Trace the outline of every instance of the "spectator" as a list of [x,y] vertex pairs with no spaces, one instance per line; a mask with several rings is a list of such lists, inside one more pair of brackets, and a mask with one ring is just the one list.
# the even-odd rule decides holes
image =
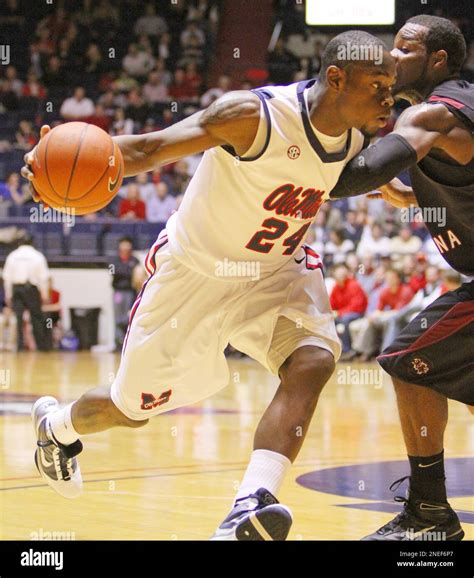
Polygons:
[[134,78],[141,78],[146,77],[149,72],[154,68],[154,60],[151,54],[143,51],[139,51],[138,46],[133,42],[129,47],[127,55],[124,58],[122,62],[122,67],[127,74]]
[[187,23],[186,29],[182,31],[180,37],[180,43],[184,52],[189,46],[196,46],[195,39],[197,39],[197,46],[202,47],[205,45],[206,39],[204,32],[200,29],[196,20],[192,20]]
[[390,255],[390,239],[384,235],[383,227],[380,224],[375,222],[372,226],[366,225],[364,228],[361,239],[356,251],[357,256],[361,259],[367,255],[377,255],[379,256]]
[[334,272],[335,284],[330,295],[330,303],[336,318],[336,327],[342,343],[342,350],[345,355],[343,360],[348,360],[353,358],[357,354],[351,350],[351,340],[349,330],[349,324],[353,321],[362,317],[367,307],[367,297],[358,282],[353,278],[349,276],[349,270],[345,264],[340,264],[335,267]]
[[44,18],[38,23],[36,30],[38,34],[44,34],[46,38],[51,38],[54,45],[58,39],[66,35],[71,27],[71,23],[68,15],[64,9],[60,7],[58,7],[55,12]]
[[338,264],[344,262],[348,253],[354,250],[354,243],[350,240],[345,238],[344,231],[340,229],[330,230],[329,239],[325,246],[325,260],[329,261],[332,264]]
[[148,222],[156,223],[161,222],[166,222],[174,211],[176,210],[176,202],[175,198],[168,194],[168,186],[165,182],[161,182],[155,185],[156,194],[149,199],[146,204],[146,217]]
[[39,99],[44,99],[47,93],[45,88],[38,79],[37,73],[30,71],[27,76],[27,81],[24,85],[22,89],[22,97],[33,97]]
[[136,296],[136,292],[133,286],[133,276],[135,271],[139,265],[138,259],[133,256],[133,244],[131,238],[125,237],[119,241],[118,254],[112,261],[112,269],[113,273],[112,284],[114,292],[115,337],[116,349],[121,350],[128,325],[129,318],[129,314]]
[[402,283],[400,273],[393,269],[389,269],[385,274],[386,287],[380,293],[377,310],[370,314],[361,321],[360,332],[357,341],[353,343],[353,349],[357,352],[361,354],[360,361],[367,361],[379,353],[386,333],[389,326],[390,319],[411,300],[413,293],[409,286]]
[[42,59],[46,59],[50,57],[54,53],[56,49],[56,43],[50,36],[49,30],[45,29],[41,29],[37,34],[37,49]]
[[19,247],[8,255],[4,267],[3,274],[5,289],[5,298],[7,306],[14,310],[17,320],[17,348],[19,352],[24,349],[23,334],[23,315],[25,311],[29,311],[37,348],[41,351],[47,351],[47,345],[41,306],[42,302],[47,300],[47,292],[49,273],[48,267],[45,257],[33,247],[31,239],[26,238],[20,242]]
[[0,198],[5,201],[10,201],[16,206],[21,206],[28,200],[31,198],[27,186],[22,185],[19,174],[15,172],[10,172],[7,176],[5,183],[0,183]]
[[172,185],[173,191],[177,194],[184,194],[188,185],[190,180],[189,165],[186,159],[182,159],[175,163],[173,175],[172,180]]
[[202,65],[204,61],[204,54],[205,36],[202,30],[198,28],[196,23],[190,22],[187,29],[181,34],[181,47],[182,45],[181,57],[179,61],[179,66],[185,66],[189,61],[194,61]]
[[191,84],[186,77],[185,71],[181,68],[176,69],[174,74],[173,81],[169,88],[169,95],[171,99],[176,100],[197,100],[197,92]]
[[109,89],[100,96],[98,100],[98,104],[103,105],[105,114],[112,120],[115,115],[115,111],[117,107],[115,101],[115,96],[113,90]]
[[64,73],[63,64],[61,60],[58,56],[54,55],[49,58],[49,59],[45,68],[44,73],[42,79],[45,85],[49,92],[55,92],[66,85]]
[[11,82],[7,80],[2,80],[4,81],[0,81],[0,112],[11,111],[19,109],[19,100],[16,94],[12,88]]
[[145,14],[137,20],[134,27],[134,31],[137,36],[144,34],[148,36],[157,37],[161,36],[168,31],[168,26],[165,20],[156,14],[156,10],[153,4],[151,3],[146,5]]
[[147,83],[143,86],[143,96],[146,102],[153,104],[160,102],[166,102],[168,99],[168,90],[167,85],[163,82],[162,78],[162,74],[156,71],[149,72]]
[[129,134],[133,134],[134,130],[134,122],[130,119],[126,119],[125,112],[123,108],[116,108],[114,119],[112,123],[112,133],[115,137],[115,135]]
[[94,105],[91,99],[87,98],[85,90],[82,86],[77,86],[74,91],[74,95],[63,102],[60,111],[61,116],[66,120],[81,120],[87,117],[93,116],[95,111]]
[[173,80],[173,76],[169,70],[167,70],[165,61],[161,58],[157,58],[155,65],[154,70],[160,74],[161,83],[162,81],[168,88]]
[[102,53],[99,47],[96,43],[91,43],[88,47],[86,52],[85,63],[84,69],[90,80],[93,80],[95,85],[98,81],[100,76],[104,71],[103,58]]
[[85,121],[96,126],[97,126],[107,132],[109,132],[110,127],[111,123],[111,119],[107,115],[103,106],[98,103],[95,107],[94,114],[91,116],[86,118]]
[[413,235],[409,226],[403,226],[400,230],[399,235],[395,236],[390,242],[391,255],[396,258],[404,255],[417,253],[421,249],[422,242],[420,238]]
[[459,273],[455,271],[450,269],[450,270],[443,271],[442,276],[442,293],[449,291],[453,291],[457,289],[461,286],[462,282],[461,277]]
[[119,207],[119,218],[133,220],[144,220],[146,215],[146,207],[144,202],[140,198],[140,194],[139,187],[134,183],[129,183],[127,187],[127,197],[121,200]]
[[213,102],[231,89],[231,78],[227,75],[221,75],[217,82],[217,86],[209,89],[201,96],[200,103],[202,108],[207,108]]
[[23,83],[18,77],[17,69],[12,65],[8,65],[5,71],[5,80],[9,81],[11,89],[19,98],[22,94]]
[[405,306],[400,308],[388,321],[382,345],[382,350],[389,346],[395,339],[399,333],[411,320],[414,317],[423,310],[442,294],[442,284],[439,269],[435,266],[429,266],[426,270],[426,284],[424,288],[420,288],[410,301]]
[[357,213],[351,209],[346,212],[345,219],[343,225],[343,229],[345,236],[345,238],[351,240],[355,245],[359,242],[361,238],[363,230],[363,226],[357,222]]
[[20,150],[29,151],[35,146],[38,141],[38,136],[33,130],[31,122],[26,120],[21,120],[19,124],[19,128],[15,135],[15,148]]
[[135,183],[139,186],[140,198],[147,204],[149,199],[155,195],[155,188],[154,183],[148,180],[148,172],[138,174],[135,178]]
[[129,92],[128,99],[128,103],[125,109],[125,117],[133,121],[136,132],[144,125],[150,114],[150,107],[144,100],[141,95],[139,90],[134,89]]
[[163,62],[167,63],[170,61],[171,53],[172,53],[171,46],[172,38],[170,34],[164,33],[160,39],[157,49],[158,56]]
[[199,72],[197,64],[195,61],[191,61],[186,64],[185,72],[186,76],[186,80],[190,86],[194,91],[196,97],[198,96],[201,88],[202,82],[202,77]]

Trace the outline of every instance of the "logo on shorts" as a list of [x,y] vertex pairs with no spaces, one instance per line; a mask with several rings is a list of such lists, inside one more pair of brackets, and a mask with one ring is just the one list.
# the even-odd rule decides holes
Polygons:
[[153,394],[149,393],[142,393],[141,398],[142,402],[140,406],[142,410],[150,410],[162,405],[168,402],[172,393],[171,388],[170,390],[163,392],[157,399]]
[[411,368],[414,373],[419,376],[426,375],[432,368],[432,364],[427,360],[418,356],[411,359]]
[[300,149],[298,146],[294,145],[289,147],[287,153],[289,158],[293,160],[294,160],[298,159],[301,153]]

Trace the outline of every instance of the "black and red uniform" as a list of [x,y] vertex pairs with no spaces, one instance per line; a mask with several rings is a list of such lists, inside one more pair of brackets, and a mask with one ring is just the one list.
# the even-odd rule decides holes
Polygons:
[[[474,280],[463,284],[459,289],[445,293],[413,319],[402,331],[395,340],[377,359],[380,364],[390,375],[403,381],[429,387],[450,398],[469,404],[474,404]],[[432,150],[426,157],[410,168],[411,184],[420,208],[444,208],[445,221],[425,223],[442,256],[454,270],[474,278],[474,158],[468,165],[461,165],[440,155],[436,150]],[[470,131],[474,133],[474,86],[462,80],[451,80],[441,84],[428,96],[426,103],[443,103]]]

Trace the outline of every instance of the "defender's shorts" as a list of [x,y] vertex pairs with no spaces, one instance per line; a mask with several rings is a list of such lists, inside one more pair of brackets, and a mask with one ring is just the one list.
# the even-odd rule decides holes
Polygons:
[[309,247],[299,249],[286,265],[269,277],[257,281],[229,282],[204,276],[183,265],[170,254],[165,229],[148,255],[146,265],[150,276],[131,311],[129,327],[124,345],[120,367],[112,388],[112,400],[121,412],[133,420],[143,420],[160,413],[199,401],[224,388],[229,383],[229,371],[224,351],[228,344],[258,361],[272,373],[277,374],[280,366],[295,349],[304,345],[315,345],[332,353],[337,361],[340,355],[340,342],[336,331],[318,256]]
[[384,370],[392,376],[406,382],[431,388],[447,397],[470,405],[474,404],[474,281],[462,285],[459,289],[443,294],[410,322],[402,331],[391,346],[384,350],[377,360]]

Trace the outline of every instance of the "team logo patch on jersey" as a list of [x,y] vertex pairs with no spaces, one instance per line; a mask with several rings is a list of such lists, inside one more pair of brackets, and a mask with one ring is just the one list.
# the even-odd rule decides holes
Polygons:
[[287,153],[289,158],[293,160],[294,160],[298,159],[301,153],[300,149],[298,146],[294,145],[289,147]]
[[418,355],[413,357],[410,362],[410,368],[411,372],[418,376],[422,376],[427,374],[432,369],[432,365],[430,361],[425,358]]
[[163,392],[157,399],[153,394],[149,393],[141,393],[141,400],[142,402],[140,406],[142,410],[150,410],[162,405],[168,402],[172,393],[171,388],[170,390]]

